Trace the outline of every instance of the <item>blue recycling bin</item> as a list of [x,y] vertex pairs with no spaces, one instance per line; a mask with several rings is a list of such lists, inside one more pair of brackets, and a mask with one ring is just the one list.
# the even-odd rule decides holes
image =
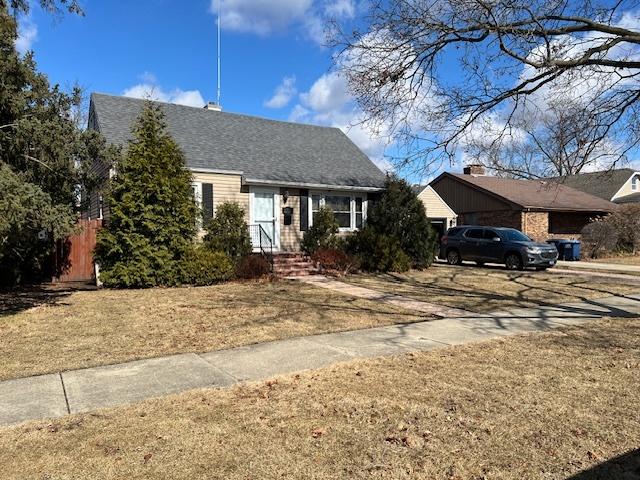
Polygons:
[[574,261],[579,261],[581,256],[581,242],[576,240],[571,240],[566,243],[564,247],[565,255],[565,260]]
[[565,246],[567,245],[568,241],[567,239],[551,239],[553,240],[548,240],[547,243],[552,244],[555,246],[558,252],[559,256],[558,255],[558,260],[565,260]]
[[581,250],[581,244],[578,240],[558,239],[553,239],[546,242],[555,245],[559,255],[558,259],[561,260],[572,261],[576,261],[580,260]]

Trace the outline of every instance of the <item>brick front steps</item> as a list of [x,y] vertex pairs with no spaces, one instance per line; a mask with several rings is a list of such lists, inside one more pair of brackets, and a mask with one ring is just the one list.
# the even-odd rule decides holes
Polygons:
[[274,274],[281,277],[294,276],[304,276],[318,273],[310,258],[302,253],[295,252],[293,253],[278,253],[274,254]]

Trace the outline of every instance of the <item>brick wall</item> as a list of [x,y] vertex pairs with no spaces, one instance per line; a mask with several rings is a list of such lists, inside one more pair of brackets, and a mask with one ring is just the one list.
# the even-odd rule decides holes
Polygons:
[[546,241],[549,237],[549,214],[546,212],[522,212],[522,224],[523,226],[522,231],[528,236],[534,240],[539,241]]
[[534,240],[543,242],[549,239],[563,238],[568,239],[581,239],[581,230],[596,217],[595,213],[567,212],[524,212],[508,210],[503,211],[475,212],[459,214],[458,219],[458,225],[477,225],[515,228],[522,231]]

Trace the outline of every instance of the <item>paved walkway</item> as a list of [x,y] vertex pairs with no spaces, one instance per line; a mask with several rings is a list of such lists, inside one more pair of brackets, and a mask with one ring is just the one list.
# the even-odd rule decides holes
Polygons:
[[0,426],[127,404],[147,399],[204,387],[226,387],[240,382],[261,380],[281,374],[316,368],[353,359],[399,354],[409,351],[428,350],[520,333],[543,331],[562,326],[578,324],[605,316],[618,317],[640,317],[640,294],[622,297],[614,296],[601,299],[555,306],[530,309],[524,308],[482,315],[465,312],[465,316],[423,322],[296,338],[201,354],[184,354],[12,380],[0,382]]
[[604,263],[580,261],[558,261],[557,266],[564,269],[565,268],[575,270],[581,270],[604,271],[620,273],[640,273],[640,265],[613,264],[609,263]]
[[395,294],[384,293],[364,287],[353,285],[320,275],[312,275],[304,277],[294,277],[298,280],[319,287],[339,292],[348,295],[386,303],[396,306],[429,314],[437,317],[448,318],[468,317],[470,315],[478,315],[467,311],[421,301]]

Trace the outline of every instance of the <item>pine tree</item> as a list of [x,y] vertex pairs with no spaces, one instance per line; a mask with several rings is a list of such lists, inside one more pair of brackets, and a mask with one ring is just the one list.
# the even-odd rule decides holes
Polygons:
[[129,142],[126,154],[118,166],[116,175],[111,181],[110,193],[106,196],[110,211],[109,224],[99,233],[95,256],[101,270],[101,279],[107,286],[132,287],[148,287],[162,285],[174,285],[181,282],[180,263],[188,251],[192,248],[196,231],[196,219],[197,211],[191,186],[191,175],[185,167],[184,156],[176,143],[168,134],[163,113],[157,105],[146,102],[133,130],[133,140]]
[[435,249],[436,236],[428,221],[424,205],[412,188],[406,181],[390,175],[386,180],[384,189],[380,199],[369,209],[366,227],[397,241],[400,247],[410,258],[414,267],[419,268],[426,268],[432,263]]
[[[7,2],[0,0],[0,167],[5,181],[13,185],[17,182],[24,183],[23,191],[40,192],[37,202],[27,202],[19,205],[12,201],[7,191],[0,192],[0,202],[13,209],[4,215],[3,222],[12,233],[0,238],[0,275],[4,280],[8,278],[33,280],[42,275],[41,267],[45,267],[54,247],[54,241],[68,236],[82,206],[78,203],[78,188],[87,177],[85,168],[93,158],[102,158],[108,161],[104,139],[95,132],[83,132],[73,119],[73,113],[78,107],[81,96],[78,88],[68,95],[56,85],[51,86],[46,76],[38,71],[33,54],[20,55],[15,48],[17,33],[16,20],[10,12],[24,12],[29,4],[26,0]],[[47,201],[46,210],[57,212],[54,223],[49,222],[24,228],[20,223],[21,218],[41,218],[42,199]],[[42,0],[42,6],[50,10],[58,6],[72,7],[69,1]],[[41,226],[45,231],[46,242],[37,237]]]

